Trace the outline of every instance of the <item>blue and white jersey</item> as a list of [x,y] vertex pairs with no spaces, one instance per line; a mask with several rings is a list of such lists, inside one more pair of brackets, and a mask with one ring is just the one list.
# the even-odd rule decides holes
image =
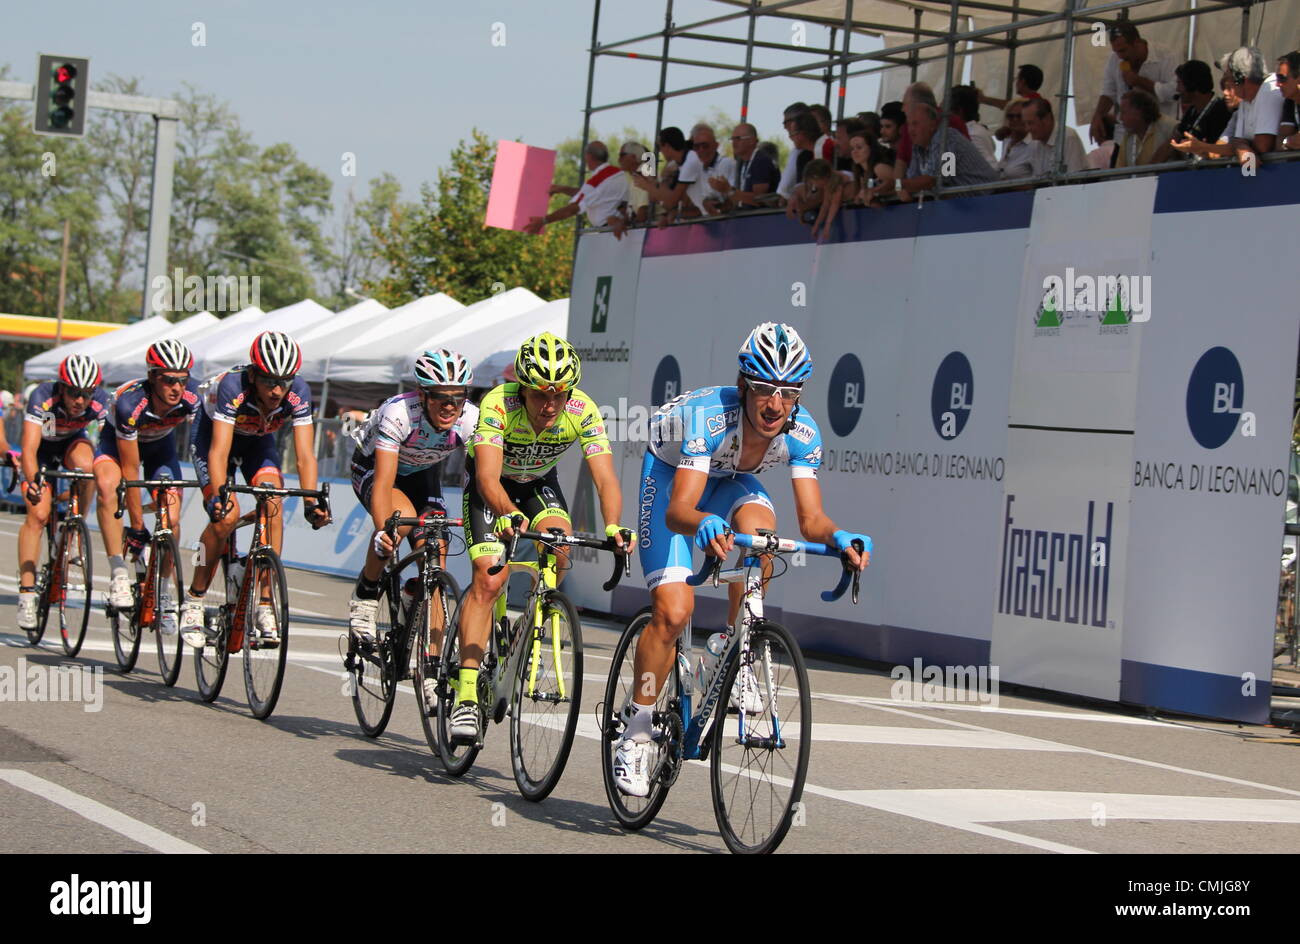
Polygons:
[[152,411],[147,379],[136,379],[121,386],[113,393],[112,408],[113,428],[117,439],[127,441],[136,440],[142,443],[149,443],[161,440],[171,435],[176,426],[194,417],[201,408],[202,395],[198,379],[191,377],[187,381],[180,400],[165,416],[159,416]]
[[802,405],[796,406],[793,428],[773,438],[766,452],[756,467],[742,470],[738,466],[742,443],[742,402],[736,386],[705,387],[685,393],[664,404],[651,419],[649,451],[668,465],[705,472],[711,477],[731,476],[739,472],[758,473],[781,464],[789,464],[792,478],[815,478],[822,459],[821,437],[816,423]]
[[456,450],[464,447],[474,432],[479,416],[478,406],[467,402],[457,422],[447,431],[439,431],[428,422],[418,390],[390,398],[374,410],[352,435],[363,455],[371,456],[376,449],[396,453],[398,457],[397,475],[406,475],[431,467]]

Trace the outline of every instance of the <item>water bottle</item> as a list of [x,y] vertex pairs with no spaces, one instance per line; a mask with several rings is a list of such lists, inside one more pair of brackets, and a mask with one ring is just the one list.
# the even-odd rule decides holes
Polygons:
[[679,651],[678,656],[678,661],[679,675],[681,679],[683,696],[689,699],[693,692],[694,687],[693,682],[693,674],[691,668],[690,661],[685,654]]
[[701,691],[706,691],[712,680],[721,656],[726,649],[728,634],[720,632],[710,636],[701,655],[697,669],[696,687]]
[[229,600],[233,600],[238,597],[240,585],[242,581],[245,567],[245,558],[239,557],[234,562],[229,565],[227,572],[227,594]]

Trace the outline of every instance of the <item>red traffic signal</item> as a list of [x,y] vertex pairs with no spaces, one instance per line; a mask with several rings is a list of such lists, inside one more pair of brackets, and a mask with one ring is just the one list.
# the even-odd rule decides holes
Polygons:
[[38,79],[35,100],[33,128],[38,134],[81,136],[84,132],[89,90],[88,59],[61,56],[41,55],[38,62]]

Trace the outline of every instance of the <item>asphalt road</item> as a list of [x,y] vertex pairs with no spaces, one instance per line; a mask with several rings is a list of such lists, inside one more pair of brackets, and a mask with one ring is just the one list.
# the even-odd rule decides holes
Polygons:
[[[292,643],[282,698],[267,723],[250,717],[236,662],[215,705],[198,701],[189,656],[176,688],[162,687],[148,637],[135,673],[118,673],[104,614],[97,610],[77,665],[101,670],[97,701],[0,701],[0,852],[150,852],[422,852],[464,850],[523,852],[725,852],[712,812],[706,765],[687,765],[656,822],[638,834],[623,833],[608,810],[599,772],[593,717],[620,626],[585,619],[586,658],[582,724],[564,777],[550,798],[538,805],[519,798],[510,769],[507,725],[493,726],[476,765],[462,780],[449,779],[426,745],[412,692],[405,685],[385,736],[367,740],[357,728],[338,653],[349,582],[291,570]],[[781,849],[788,852],[965,853],[1292,852],[1300,846],[1300,756],[1295,739],[1276,729],[1171,719],[1001,695],[997,707],[893,699],[887,673],[811,659],[815,737],[802,814]],[[0,515],[0,674],[66,665],[54,619],[42,648],[29,647],[14,617],[17,516]],[[106,591],[108,567],[100,548],[95,562],[97,590]]]

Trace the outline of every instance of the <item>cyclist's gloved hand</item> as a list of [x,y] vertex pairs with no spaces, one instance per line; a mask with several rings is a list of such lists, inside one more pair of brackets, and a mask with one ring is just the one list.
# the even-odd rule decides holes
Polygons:
[[324,503],[312,498],[304,498],[303,509],[304,517],[312,526],[315,531],[330,523],[331,518],[328,508]]
[[695,544],[701,551],[709,551],[711,542],[723,536],[727,529],[727,523],[724,519],[717,515],[710,514],[703,519],[698,526],[695,536]]
[[[495,532],[499,535],[503,535],[506,531],[513,530],[528,530],[530,525],[530,521],[528,517],[520,512],[514,512],[508,515],[503,515],[498,517],[495,525]],[[516,529],[514,519],[519,518],[523,520]]]
[[613,538],[618,546],[626,550],[630,550],[631,546],[631,542],[627,536],[631,533],[630,530],[619,524],[608,524],[605,528],[605,535],[609,538]]
[[204,502],[204,506],[211,521],[215,523],[221,522],[226,516],[228,512],[228,503],[221,500],[220,494],[208,497]]
[[390,537],[386,530],[381,529],[375,532],[372,543],[374,551],[377,557],[381,559],[387,559],[393,552],[396,546],[396,541]]
[[32,505],[36,505],[40,502],[43,491],[43,486],[35,480],[27,484],[25,491],[25,495],[28,502]]
[[127,548],[133,556],[138,556],[150,539],[150,531],[140,528],[128,527],[124,529],[124,540]]
[[862,542],[864,549],[858,565],[860,571],[868,562],[873,547],[871,538],[867,535],[849,532],[842,530],[836,530],[832,536],[838,550],[843,554],[853,551],[852,542],[856,539]]

